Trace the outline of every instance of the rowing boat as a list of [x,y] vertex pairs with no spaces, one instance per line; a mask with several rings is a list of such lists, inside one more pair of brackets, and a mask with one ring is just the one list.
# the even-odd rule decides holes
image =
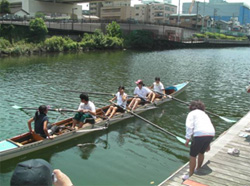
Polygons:
[[[110,105],[103,107],[96,110],[97,116],[98,116],[96,120],[94,125],[87,123],[86,127],[75,130],[72,130],[70,126],[72,125],[72,117],[52,124],[58,126],[58,131],[54,134],[54,138],[52,140],[41,137],[40,135],[28,132],[2,141],[0,141],[0,161],[4,161],[26,154],[55,145],[74,138],[100,130],[105,130],[110,125],[112,125],[120,121],[121,121],[134,116],[132,114],[127,112],[123,113],[116,113],[114,117],[108,120],[104,116],[105,111],[107,111]],[[138,114],[148,110],[156,108],[156,106],[164,103],[171,100],[169,97],[161,99],[156,99],[154,103],[148,103],[144,105],[140,105],[134,112]],[[180,84],[174,85],[166,88],[165,91],[167,95],[175,96],[181,93],[185,88],[188,84],[188,81]]]

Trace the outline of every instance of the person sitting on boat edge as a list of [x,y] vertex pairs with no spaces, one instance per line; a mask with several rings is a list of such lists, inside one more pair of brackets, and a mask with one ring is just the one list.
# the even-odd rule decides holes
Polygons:
[[74,130],[77,123],[78,125],[78,127],[81,128],[86,122],[86,120],[90,120],[88,121],[93,124],[95,123],[96,115],[96,110],[95,106],[93,102],[89,101],[89,96],[83,93],[79,96],[81,100],[81,102],[78,108],[78,113],[74,115],[72,127]]
[[155,98],[161,98],[159,99],[163,98],[166,98],[165,93],[165,91],[164,86],[160,80],[160,77],[155,77],[155,81],[151,87],[150,88],[151,90],[152,88],[155,94]]
[[[49,139],[53,139],[53,135],[52,137],[48,132],[47,126],[48,124],[48,119],[47,114],[48,110],[47,106],[43,105],[41,105],[36,112],[34,117],[29,119],[28,122],[28,126],[30,133],[34,133],[34,132],[44,138],[48,137]],[[34,129],[35,131],[32,130],[31,124],[34,120]]]
[[[186,121],[186,141],[185,146],[189,147],[189,141],[193,135],[193,139],[190,148],[189,174],[187,175],[183,175],[183,180],[185,180],[189,178],[194,173],[195,169],[198,170],[202,166],[204,158],[204,154],[205,152],[210,150],[210,144],[215,134],[215,130],[213,125],[209,117],[204,111],[205,111],[205,107],[204,103],[199,100],[197,101],[192,101],[189,107],[190,112],[187,116]],[[196,165],[196,159],[197,155],[198,157],[197,163],[198,161],[197,168]]]
[[152,102],[152,99],[153,101],[155,95],[154,94],[149,88],[145,87],[143,81],[139,79],[135,82],[137,85],[137,86],[134,91],[134,94],[135,96],[130,103],[128,107],[130,109],[131,109],[133,112],[139,103],[140,103],[144,104],[149,101]]
[[118,91],[115,96],[116,97],[114,97],[110,100],[109,100],[112,104],[112,102],[117,99],[117,106],[115,105],[111,105],[105,115],[106,116],[111,115],[107,118],[109,119],[113,117],[116,112],[124,112],[126,110],[127,102],[127,95],[124,90],[125,90],[124,86],[120,86],[118,87]]

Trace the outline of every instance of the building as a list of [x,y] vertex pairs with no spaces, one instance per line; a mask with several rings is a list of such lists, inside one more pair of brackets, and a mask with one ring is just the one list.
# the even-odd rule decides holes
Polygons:
[[90,14],[93,15],[97,16],[104,20],[121,20],[123,21],[128,20],[134,17],[134,9],[135,8],[131,7],[130,0],[123,0],[121,1],[102,1],[90,2]]
[[[203,21],[203,16],[194,14],[180,14],[182,15],[175,14],[171,14],[169,18],[169,24],[174,25],[178,25],[187,28],[197,29],[201,29],[203,27],[211,27],[212,20],[211,19],[209,16],[204,17],[204,19]],[[178,23],[178,19],[180,19],[179,25]],[[204,21],[204,23],[202,22]]]
[[23,15],[25,14],[34,17],[37,12],[39,12],[43,13],[47,16],[55,17],[66,16],[72,16],[73,14],[79,18],[83,17],[82,16],[82,6],[78,5],[77,4],[77,3],[65,1],[61,0],[59,4],[58,1],[50,0],[52,1],[46,0],[8,0],[10,4],[11,13],[19,15]]
[[[231,17],[237,17],[240,23],[240,24],[244,25],[245,24],[250,23],[250,11],[249,6],[243,3],[229,3],[223,0],[210,0],[209,3],[199,2],[195,2],[193,6],[193,8],[191,14],[195,14],[208,15],[214,19],[216,21],[221,20],[226,21],[230,21]],[[188,14],[189,9],[192,3],[183,3],[182,12],[184,14]]]
[[165,3],[153,3],[151,4],[143,4],[135,5],[135,20],[142,22],[157,23],[164,24],[169,23],[169,18],[170,14],[176,14],[177,12],[177,6],[171,4]]

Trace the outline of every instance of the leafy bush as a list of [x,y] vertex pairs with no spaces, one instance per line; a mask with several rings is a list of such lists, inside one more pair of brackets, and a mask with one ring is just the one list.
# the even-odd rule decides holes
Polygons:
[[3,38],[0,38],[0,49],[6,49],[10,47],[11,47],[11,43],[7,40]]
[[53,37],[46,39],[44,43],[44,47],[45,47],[47,51],[52,52],[59,52],[63,51],[65,42],[65,39],[63,37],[59,36],[53,36]]
[[118,24],[114,21],[111,22],[113,23],[109,23],[106,27],[106,31],[108,36],[113,37],[121,38],[122,36],[122,32],[119,24]]

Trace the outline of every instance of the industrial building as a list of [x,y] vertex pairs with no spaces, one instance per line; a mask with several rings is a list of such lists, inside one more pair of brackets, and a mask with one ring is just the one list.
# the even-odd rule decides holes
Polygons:
[[226,2],[223,0],[210,0],[209,3],[199,2],[184,3],[183,2],[182,13],[185,14],[200,14],[204,16],[208,16],[212,17],[215,21],[223,20],[224,21],[230,21],[232,17],[233,18],[237,18],[241,25],[245,25],[249,23],[250,23],[250,7],[244,3],[230,3]]

